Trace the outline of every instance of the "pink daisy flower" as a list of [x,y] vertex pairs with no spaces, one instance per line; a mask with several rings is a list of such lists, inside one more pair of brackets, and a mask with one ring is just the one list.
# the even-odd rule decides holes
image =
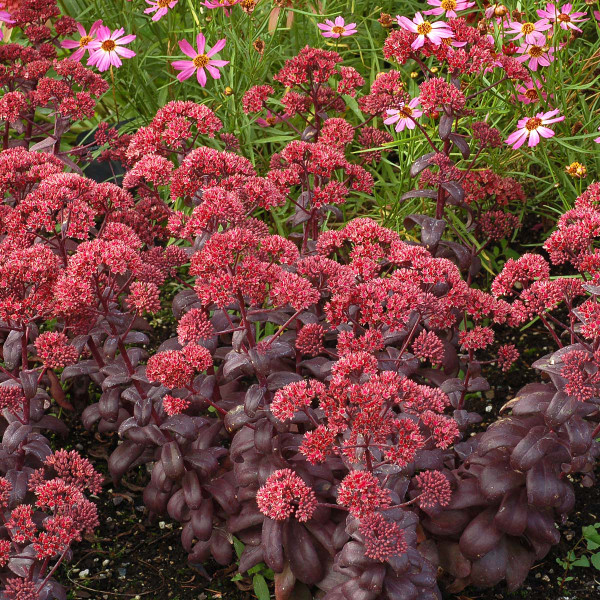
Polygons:
[[195,72],[199,83],[203,88],[206,84],[207,80],[205,69],[209,72],[213,79],[219,79],[221,75],[218,69],[229,63],[229,61],[212,59],[212,56],[216,54],[226,46],[226,38],[218,40],[212,48],[205,51],[206,41],[203,34],[199,33],[196,38],[197,50],[196,52],[186,39],[179,41],[180,50],[193,60],[178,60],[173,62],[172,65],[175,69],[182,72],[176,77],[182,82],[192,76]]
[[554,48],[547,45],[546,37],[542,34],[539,34],[534,43],[521,46],[517,49],[517,53],[522,55],[515,58],[520,62],[524,62],[529,61],[528,66],[532,71],[537,71],[539,66],[545,67],[550,65],[550,63],[554,61]]
[[414,120],[423,114],[421,110],[416,109],[416,106],[420,103],[420,98],[418,97],[412,99],[408,104],[404,104],[398,109],[389,109],[386,111],[388,116],[384,121],[384,123],[390,125],[395,123],[395,130],[399,132],[403,131],[405,127],[410,130],[414,129],[416,125]]
[[412,50],[417,50],[424,45],[426,38],[435,45],[440,45],[443,39],[455,37],[453,32],[445,22],[437,22],[431,23],[423,19],[421,13],[417,12],[412,21],[406,17],[402,16],[397,16],[397,22],[402,28],[417,34],[417,37],[411,45]]
[[587,21],[587,18],[581,18],[586,16],[587,13],[583,12],[571,12],[573,7],[572,3],[568,3],[559,8],[554,3],[548,3],[545,10],[538,9],[537,12],[538,16],[545,18],[553,22],[557,22],[563,30],[573,29],[581,32],[581,29],[577,27],[574,23]]
[[80,36],[80,40],[63,40],[60,45],[64,48],[69,49],[78,48],[70,57],[73,60],[80,61],[84,55],[86,51],[92,52],[89,44],[94,41],[96,32],[103,24],[101,19],[93,23],[88,33],[81,24],[77,23],[77,29]]
[[242,0],[207,0],[202,4],[206,7],[210,9],[224,8],[228,8],[237,4]]
[[538,35],[552,28],[552,25],[547,18],[536,21],[535,23],[531,22],[509,22],[507,29],[507,35],[516,34],[513,40],[519,39],[524,36],[526,44],[534,44]]
[[326,19],[325,23],[321,23],[317,24],[318,28],[322,30],[323,37],[330,38],[346,37],[357,33],[356,23],[352,23],[346,24],[344,18],[339,16],[333,21]]
[[427,0],[428,5],[437,7],[423,12],[423,14],[430,15],[444,15],[448,18],[457,18],[457,11],[465,10],[475,5],[475,2],[469,2],[465,0]]
[[542,80],[537,80],[530,80],[516,87],[517,94],[516,99],[524,104],[539,103],[542,98],[545,102],[549,95],[544,91]]
[[137,55],[135,52],[122,46],[131,42],[137,38],[135,34],[124,35],[124,29],[120,28],[111,33],[108,27],[102,26],[96,31],[96,39],[89,43],[90,55],[87,64],[91,66],[96,66],[101,73],[113,66],[118,69],[122,64],[121,57],[126,58],[131,58]]
[[271,127],[280,122],[284,121],[290,117],[290,115],[286,113],[280,114],[276,114],[272,113],[269,109],[267,109],[265,118],[257,118],[256,123],[261,127]]
[[512,146],[514,150],[521,147],[528,138],[528,147],[534,147],[539,143],[540,137],[549,138],[554,136],[556,132],[545,126],[547,125],[564,120],[564,116],[554,117],[560,111],[557,109],[544,113],[537,113],[535,117],[526,117],[519,120],[517,126],[517,130],[510,135],[504,142]]
[[146,0],[146,3],[150,5],[150,7],[144,10],[144,14],[156,13],[152,16],[152,21],[157,21],[167,14],[168,10],[172,9],[176,5],[179,0]]

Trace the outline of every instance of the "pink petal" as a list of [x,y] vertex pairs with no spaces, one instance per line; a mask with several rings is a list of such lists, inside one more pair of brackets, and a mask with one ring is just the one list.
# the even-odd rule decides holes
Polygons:
[[190,69],[195,70],[195,67],[193,61],[180,60],[176,60],[171,63],[172,66],[177,70],[186,70]]
[[85,48],[81,48],[77,50],[70,56],[70,59],[76,61],[80,61],[83,56],[84,56],[85,52]]
[[221,75],[219,69],[209,64],[206,67],[206,69],[214,79],[220,79]]
[[420,35],[412,42],[411,47],[414,51],[418,49],[424,45],[425,37],[426,36]]
[[184,39],[179,41],[179,46],[182,52],[186,55],[192,59],[196,57],[198,53],[194,50],[190,43],[186,40]]
[[127,44],[131,42],[136,39],[136,35],[134,34],[130,34],[118,40],[115,40],[115,44],[118,45],[122,45]]
[[529,139],[528,146],[531,147],[536,146],[539,142],[540,140],[540,136],[537,130],[532,130],[529,135]]
[[222,67],[230,63],[229,62],[229,61],[218,59],[211,59],[208,64],[217,67]]
[[197,70],[197,80],[199,84],[203,87],[205,87],[207,80],[206,74],[204,68],[201,68]]
[[195,68],[190,68],[192,69],[187,69],[182,71],[177,75],[177,79],[181,82],[185,81],[186,80],[194,74],[195,70]]
[[130,49],[119,46],[115,47],[115,53],[125,58],[132,58],[137,55],[136,54],[135,52]]
[[202,55],[204,53],[206,42],[205,36],[201,33],[198,33],[196,40],[198,54]]
[[226,43],[226,38],[225,38],[218,40],[213,47],[213,48],[206,53],[208,57],[210,57],[217,53],[225,47]]
[[539,127],[538,127],[537,131],[542,137],[546,138],[550,138],[554,136],[555,132],[547,127],[541,126]]
[[91,36],[95,34],[103,25],[103,23],[102,19],[99,19],[92,24],[89,35]]
[[79,42],[72,40],[63,40],[60,45],[63,48],[69,49],[78,48],[79,46]]
[[125,32],[123,27],[118,29],[113,32],[112,38],[114,42],[115,41],[119,38],[124,35]]

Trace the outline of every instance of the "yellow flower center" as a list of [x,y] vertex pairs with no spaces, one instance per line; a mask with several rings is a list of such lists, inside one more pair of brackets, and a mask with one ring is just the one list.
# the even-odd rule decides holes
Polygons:
[[528,119],[528,120],[525,125],[525,127],[528,131],[532,131],[536,129],[540,126],[542,125],[542,120],[536,117]]
[[271,117],[267,117],[265,120],[268,124],[272,126],[276,124],[277,122],[277,121],[276,117],[270,116]]
[[157,3],[159,8],[168,8],[169,5],[172,0],[158,0],[158,2]]
[[537,90],[533,89],[528,89],[524,94],[529,100],[533,101],[537,101],[539,100],[539,96]]
[[341,34],[345,32],[345,28],[341,26],[335,26],[332,28],[332,32],[337,34]]
[[193,59],[193,63],[195,67],[195,68],[199,69],[207,66],[210,60],[208,56],[205,54],[199,54]]
[[82,48],[87,46],[93,39],[91,36],[82,36],[79,42],[79,46]]
[[424,22],[420,24],[417,26],[417,30],[418,34],[422,35],[426,35],[430,33],[433,29],[431,24],[429,22],[425,21]]
[[412,116],[413,112],[413,109],[410,107],[405,105],[400,109],[399,110],[399,111],[403,116],[408,117]]
[[566,172],[571,176],[575,178],[584,178],[587,174],[587,170],[586,166],[578,162],[574,162],[566,167]]
[[529,34],[535,31],[535,26],[532,22],[527,22],[522,24],[522,26],[521,30],[523,34]]
[[563,22],[570,22],[571,20],[569,15],[567,14],[561,13],[558,17],[558,21]]
[[114,50],[116,46],[115,42],[113,40],[109,39],[104,41],[101,46],[102,50],[109,52]]
[[454,0],[442,0],[441,7],[446,11],[454,10],[457,6],[457,2]]
[[544,52],[544,48],[541,46],[532,45],[528,50],[528,53],[531,57],[536,58],[542,56]]

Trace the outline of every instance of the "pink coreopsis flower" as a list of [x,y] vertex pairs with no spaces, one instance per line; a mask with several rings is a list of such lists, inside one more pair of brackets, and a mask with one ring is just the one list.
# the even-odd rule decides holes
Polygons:
[[228,9],[242,1],[240,0],[206,0],[203,4],[206,8],[211,9],[223,8],[226,15],[229,16],[230,12]]
[[516,86],[517,95],[516,99],[524,104],[539,103],[542,98],[545,102],[549,95],[544,91],[542,80],[538,79],[536,80],[531,80],[520,85]]
[[168,10],[172,9],[176,5],[179,0],[144,0],[151,6],[143,11],[146,14],[155,13],[152,18],[152,21],[157,21],[167,14]]
[[356,27],[356,23],[352,23],[346,24],[344,18],[339,16],[333,21],[326,19],[325,23],[320,23],[316,25],[322,30],[323,37],[332,38],[346,37],[357,33]]
[[531,22],[509,22],[506,34],[516,34],[513,40],[519,39],[524,36],[525,42],[529,44],[534,44],[539,34],[552,28],[552,25],[547,18],[536,21],[535,23]]
[[403,131],[405,127],[411,130],[415,128],[415,119],[419,117],[423,114],[421,110],[416,109],[416,106],[420,103],[420,98],[418,97],[413,99],[407,104],[398,109],[389,109],[386,111],[388,116],[384,121],[385,124],[396,124],[394,129],[398,132]]
[[135,52],[122,46],[131,42],[137,38],[135,34],[124,35],[124,29],[120,28],[111,33],[108,27],[102,26],[97,31],[96,39],[88,44],[91,52],[87,65],[96,66],[101,73],[113,66],[117,68],[123,64],[120,57],[127,58],[131,58],[135,56]]
[[539,143],[540,137],[549,138],[553,137],[555,133],[552,129],[548,128],[547,125],[564,120],[564,116],[554,117],[560,112],[556,109],[545,113],[537,113],[535,117],[530,118],[526,117],[518,121],[517,130],[508,137],[505,142],[510,145],[515,149],[517,149],[522,146],[526,139],[529,139],[528,146],[533,147]]
[[586,16],[586,12],[572,12],[573,5],[569,3],[559,7],[552,3],[548,3],[543,11],[542,9],[537,10],[538,16],[547,19],[551,22],[559,23],[560,28],[564,30],[573,29],[581,32],[581,29],[574,24],[575,23],[587,21],[589,19],[581,18]]
[[266,118],[257,118],[256,123],[261,127],[271,127],[280,122],[287,120],[291,115],[285,113],[281,114],[279,113],[273,114],[268,108],[266,111]]
[[423,14],[430,15],[444,15],[448,18],[457,18],[457,11],[465,10],[475,5],[475,2],[469,2],[465,0],[427,0],[427,2],[430,6],[434,6],[435,8],[425,11],[423,11]]
[[417,38],[412,42],[411,47],[413,50],[417,50],[424,45],[426,38],[435,45],[440,45],[444,39],[455,37],[447,23],[439,21],[432,23],[423,19],[423,17],[418,11],[412,21],[406,17],[402,16],[397,16],[397,23],[404,29],[417,34]]
[[206,41],[203,34],[199,33],[196,39],[197,51],[195,51],[189,42],[184,39],[179,42],[180,48],[184,54],[193,60],[178,60],[173,62],[172,66],[176,69],[181,71],[177,77],[182,82],[189,78],[196,72],[197,80],[202,87],[206,86],[207,78],[205,69],[209,72],[213,79],[219,79],[221,75],[218,69],[224,66],[230,62],[211,58],[226,46],[226,38],[218,40],[212,48],[205,51],[206,45]]
[[554,48],[547,45],[545,36],[538,33],[534,43],[521,46],[517,49],[517,53],[521,55],[517,57],[517,61],[522,62],[530,61],[527,66],[533,71],[537,71],[539,66],[545,67],[550,65],[550,63],[554,61]]
[[91,55],[92,50],[90,47],[90,43],[96,39],[95,35],[98,29],[104,25],[101,19],[93,23],[88,33],[81,24],[77,23],[77,29],[80,35],[80,40],[65,40],[61,42],[61,47],[68,49],[78,48],[70,57],[73,60],[80,61],[87,49]]

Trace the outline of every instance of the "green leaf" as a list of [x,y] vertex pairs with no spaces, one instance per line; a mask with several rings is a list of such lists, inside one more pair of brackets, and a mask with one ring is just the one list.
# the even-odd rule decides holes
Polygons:
[[596,553],[592,555],[590,559],[593,566],[598,570],[600,570],[600,553]]
[[253,588],[258,600],[270,600],[270,594],[268,586],[266,581],[264,577],[260,574],[256,574],[253,578]]
[[245,548],[245,547],[244,543],[234,536],[233,537],[233,543],[235,552],[238,559],[240,558]]
[[590,566],[590,562],[586,555],[584,555],[570,564],[573,567],[584,567],[586,568]]

